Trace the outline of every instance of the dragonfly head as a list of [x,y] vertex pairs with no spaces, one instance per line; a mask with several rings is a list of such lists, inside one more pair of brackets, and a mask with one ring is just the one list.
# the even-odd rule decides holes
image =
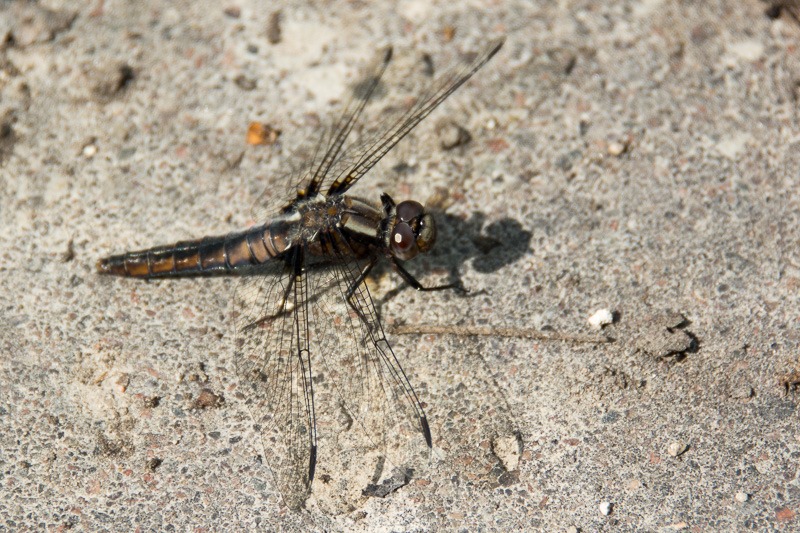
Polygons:
[[426,252],[432,248],[436,239],[436,228],[432,215],[426,213],[422,205],[415,201],[404,201],[396,205],[395,214],[395,222],[391,232],[390,241],[390,247],[392,255],[404,261],[412,259],[421,252]]

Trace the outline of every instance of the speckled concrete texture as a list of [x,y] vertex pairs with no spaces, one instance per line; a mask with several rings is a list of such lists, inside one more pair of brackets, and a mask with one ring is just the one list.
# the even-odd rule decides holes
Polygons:
[[[0,530],[97,530],[476,531],[788,531],[800,528],[800,421],[800,25],[788,9],[755,0],[496,2],[262,2],[254,0],[178,2],[95,0],[0,2]],[[498,335],[394,334],[390,338],[427,410],[435,443],[427,465],[386,489],[361,497],[324,457],[304,511],[283,506],[234,373],[231,307],[235,278],[144,282],[98,276],[93,265],[102,255],[247,227],[252,204],[281,197],[286,169],[298,165],[293,153],[339,110],[354,80],[382,46],[394,44],[397,73],[432,65],[436,69],[502,35],[508,38],[502,51],[353,190],[370,199],[383,192],[439,204],[440,240],[432,253],[409,266],[426,282],[459,275],[470,294],[415,293],[386,268],[369,281],[388,328],[417,324],[494,328]],[[277,143],[247,144],[248,125],[255,120],[282,131]],[[544,336],[608,335],[614,342],[582,344]],[[605,308],[614,320],[599,333],[588,318]],[[540,338],[502,337],[499,328],[539,331]]]

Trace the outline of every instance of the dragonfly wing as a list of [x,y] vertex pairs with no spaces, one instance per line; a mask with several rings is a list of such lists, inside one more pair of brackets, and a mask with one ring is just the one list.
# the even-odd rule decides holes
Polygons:
[[358,125],[361,114],[379,87],[380,81],[392,57],[392,48],[390,47],[381,51],[378,57],[377,65],[371,70],[371,74],[364,78],[362,82],[356,85],[353,96],[343,112],[340,118],[331,129],[331,136],[326,144],[327,148],[317,164],[312,169],[307,187],[303,192],[306,196],[313,196],[319,193],[325,180],[334,164],[338,161],[343,147],[354,128]]
[[499,51],[505,39],[497,39],[489,44],[482,52],[451,68],[435,79],[420,91],[411,106],[400,111],[399,115],[382,122],[384,129],[361,143],[359,147],[348,151],[349,166],[339,167],[332,173],[334,178],[328,190],[329,194],[344,193],[372,168],[401,140],[456,90],[468,80]]
[[[241,279],[234,296],[235,344],[235,358],[239,385],[261,437],[265,457],[277,486],[287,506],[294,509],[302,508],[310,492],[316,461],[316,429],[308,341],[307,291],[304,278],[296,279],[296,265],[291,261],[268,264]],[[302,257],[295,256],[294,261],[302,261]]]
[[392,58],[392,49],[388,47],[381,50],[360,80],[352,89],[350,97],[336,120],[319,126],[312,135],[296,144],[296,148],[286,162],[280,178],[273,180],[280,192],[276,194],[276,186],[271,184],[257,198],[251,209],[253,219],[259,221],[268,220],[299,199],[316,196],[323,188],[325,182],[330,182],[331,171],[342,166],[342,160],[348,161],[345,147],[354,145],[351,133],[361,127],[362,113],[369,103],[383,92],[381,79]]
[[[320,450],[325,450],[325,469],[333,461],[340,461],[339,467],[332,470],[331,475],[336,475],[364,481],[363,471],[370,472],[373,484],[396,468],[406,471],[415,468],[425,458],[432,443],[430,431],[423,407],[385,335],[373,301],[365,282],[357,282],[366,263],[355,260],[349,250],[337,249],[337,256],[330,267],[316,275],[314,271],[309,272],[310,283],[316,297],[310,311],[313,327],[311,336],[316,368],[324,377],[324,388],[314,389],[325,395],[325,401],[320,400],[318,420],[328,425],[344,425],[335,434],[335,447],[330,448],[325,442],[332,437],[320,435]],[[352,489],[360,496],[366,485],[362,484]],[[349,287],[355,287],[348,299]]]

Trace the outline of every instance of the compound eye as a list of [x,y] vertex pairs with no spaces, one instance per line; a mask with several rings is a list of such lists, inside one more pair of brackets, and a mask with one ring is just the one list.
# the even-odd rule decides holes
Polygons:
[[420,252],[427,252],[432,248],[436,240],[437,233],[435,224],[433,218],[430,214],[424,214],[420,220],[417,239],[416,242]]
[[420,203],[412,200],[406,200],[397,205],[396,210],[396,215],[398,219],[404,222],[408,222],[420,216],[424,213],[424,208]]
[[407,260],[413,258],[418,254],[418,250],[414,233],[410,226],[404,222],[400,222],[396,224],[391,237],[391,246],[393,254],[401,260]]

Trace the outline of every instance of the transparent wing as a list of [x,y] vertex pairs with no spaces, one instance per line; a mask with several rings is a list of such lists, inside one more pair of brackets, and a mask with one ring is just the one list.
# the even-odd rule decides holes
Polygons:
[[[351,96],[338,119],[326,126],[321,126],[318,134],[298,148],[292,156],[295,166],[286,176],[286,194],[277,197],[273,186],[268,188],[257,200],[253,213],[256,220],[264,220],[266,216],[277,212],[298,198],[298,190],[308,197],[323,191],[329,194],[345,192],[380,161],[389,151],[498,52],[504,43],[503,38],[490,42],[481,53],[473,54],[442,72],[438,77],[432,78],[419,68],[416,72],[386,72],[393,53],[389,48],[380,51],[367,73],[353,88]],[[383,109],[372,116],[369,122],[363,121],[365,108],[379,99],[383,101]],[[387,78],[389,83],[381,83]]]
[[346,107],[341,117],[332,129],[333,135],[329,142],[328,147],[318,164],[314,166],[309,177],[309,182],[303,193],[309,197],[318,194],[331,168],[338,161],[343,146],[353,129],[357,124],[364,109],[379,85],[380,80],[384,73],[392,57],[392,48],[386,48],[381,54],[377,66],[371,75],[365,78],[363,82],[357,85],[354,96]]
[[316,368],[324,377],[315,391],[317,395],[318,421],[327,427],[340,426],[336,432],[320,433],[320,454],[325,457],[319,466],[342,485],[351,487],[351,501],[360,496],[368,483],[363,483],[365,472],[373,476],[372,483],[391,471],[389,467],[377,468],[382,464],[408,471],[414,469],[423,461],[432,442],[424,409],[385,335],[367,285],[362,281],[356,285],[348,304],[348,290],[357,282],[366,263],[353,260],[350,251],[339,248],[330,269],[310,273],[312,287],[320,297],[311,305],[312,350]]
[[464,63],[455,66],[436,79],[416,95],[413,104],[398,117],[388,120],[386,130],[371,137],[359,147],[349,151],[348,156],[356,161],[350,164],[345,163],[345,167],[331,173],[333,180],[328,190],[330,194],[343,193],[353,185],[379,161],[401,140],[456,90],[468,80],[499,51],[505,39],[499,39],[494,41],[483,51]]
[[366,284],[361,282],[351,296],[352,306],[347,301],[348,288],[356,282],[363,266],[342,251],[330,264],[306,265],[305,274],[295,277],[296,268],[288,262],[275,261],[242,278],[236,290],[234,304],[236,369],[241,390],[261,438],[265,457],[285,504],[294,510],[304,507],[316,472],[345,490],[335,496],[348,503],[357,500],[370,482],[376,483],[383,473],[392,473],[386,463],[410,472],[424,457],[431,438],[423,407],[386,338]]
[[263,221],[280,212],[302,197],[310,197],[319,193],[322,185],[332,168],[338,164],[344,156],[343,147],[354,129],[358,128],[363,110],[377,94],[382,93],[380,81],[392,57],[392,48],[385,48],[378,53],[358,83],[353,86],[351,95],[337,119],[329,124],[320,126],[317,132],[300,143],[293,151],[289,159],[289,169],[277,183],[286,189],[276,191],[275,185],[268,187],[257,198],[251,209],[251,214],[256,221]]
[[235,359],[239,386],[261,436],[265,457],[277,486],[288,507],[295,509],[301,508],[309,495],[316,459],[316,425],[314,419],[314,404],[308,341],[307,288],[304,278],[296,279],[294,264],[277,260],[260,267],[242,278],[236,290],[234,299],[235,343]]

